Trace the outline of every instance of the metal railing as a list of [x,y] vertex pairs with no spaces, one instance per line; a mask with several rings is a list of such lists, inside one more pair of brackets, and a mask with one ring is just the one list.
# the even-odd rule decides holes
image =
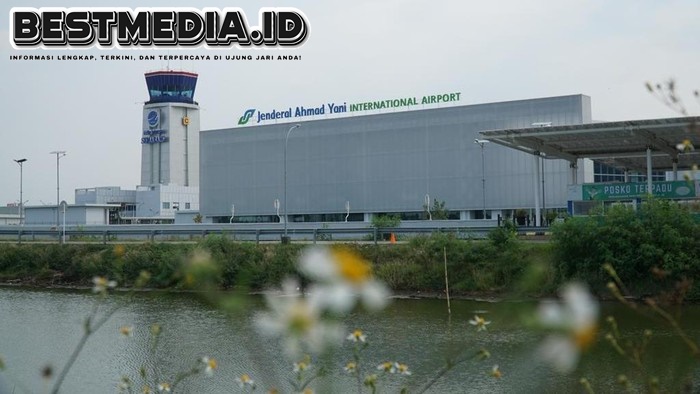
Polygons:
[[[279,241],[285,232],[281,225],[241,226],[221,224],[196,224],[194,225],[125,225],[93,226],[66,226],[65,233],[63,227],[41,226],[0,226],[0,240],[21,243],[27,241],[62,242],[65,235],[65,242],[99,242],[103,243],[128,241],[135,242],[175,242],[192,241],[212,234],[221,235],[234,240],[261,242]],[[377,243],[382,242],[390,242],[391,234],[402,239],[418,235],[428,235],[436,232],[453,234],[459,238],[479,239],[484,238],[496,226],[460,226],[456,223],[435,222],[431,225],[411,226],[404,226],[392,228],[374,228],[365,223],[356,223],[352,226],[341,226],[329,228],[321,224],[314,225],[308,224],[302,227],[292,227],[287,230],[292,241],[320,242],[325,241],[346,242],[361,241]],[[520,235],[544,234],[547,228],[524,227],[517,230]]]

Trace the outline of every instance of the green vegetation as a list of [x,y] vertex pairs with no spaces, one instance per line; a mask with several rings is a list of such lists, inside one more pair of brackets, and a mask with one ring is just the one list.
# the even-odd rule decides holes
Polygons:
[[[156,243],[113,245],[48,245],[26,244],[18,245],[0,244],[0,281],[19,280],[25,283],[89,285],[94,276],[106,276],[126,286],[132,285],[143,270],[151,273],[150,286],[165,288],[185,288],[185,272],[197,251],[207,253],[216,266],[217,282],[221,288],[244,288],[256,290],[279,285],[285,276],[296,275],[295,262],[306,245],[296,244],[258,244],[234,241],[219,235],[210,235],[196,245]],[[374,264],[376,276],[396,291],[420,291],[441,293],[444,288],[444,267],[443,250],[446,251],[451,290],[458,292],[499,292],[512,287],[525,268],[534,262],[521,256],[536,256],[544,261],[548,259],[549,246],[541,244],[525,244],[515,240],[513,232],[507,231],[505,238],[497,237],[490,241],[471,241],[458,239],[451,235],[437,234],[427,237],[415,237],[406,243],[389,245],[349,244],[345,246]]]
[[[636,210],[622,205],[611,207],[604,216],[574,217],[553,226],[553,241],[549,243],[528,243],[517,240],[514,226],[509,220],[489,234],[486,241],[462,240],[452,235],[436,233],[428,237],[420,236],[398,244],[348,244],[344,245],[374,265],[375,275],[395,291],[423,292],[443,294],[444,289],[444,252],[446,256],[450,288],[457,293],[475,293],[531,295],[552,294],[562,284],[572,280],[587,282],[596,293],[608,295],[606,287],[610,280],[609,269],[614,270],[625,287],[626,294],[637,295],[667,293],[673,297],[699,299],[700,292],[690,279],[700,276],[700,225],[687,209],[673,202],[652,200],[643,204]],[[208,254],[216,267],[213,284],[221,288],[256,290],[279,285],[286,276],[295,275],[295,263],[306,244],[258,244],[235,241],[220,235],[210,235],[195,245],[155,243],[112,245],[70,244],[66,245],[0,244],[0,281],[18,280],[22,283],[88,285],[94,276],[107,276],[126,286],[132,285],[143,271],[151,272],[150,286],[162,288],[185,288],[187,265],[199,251]],[[395,225],[396,217],[376,217],[373,224],[380,228]]]
[[[669,290],[678,283],[700,275],[700,227],[688,210],[679,204],[669,201],[652,199],[641,205],[636,211],[631,207],[623,205],[614,206],[607,210],[604,216],[576,217],[554,226],[555,259],[558,263],[557,270],[562,280],[578,279],[586,282],[600,292],[610,278],[603,265],[611,265],[632,294],[648,294]],[[683,291],[690,291],[691,298],[699,298],[697,286],[691,289],[687,282]]]

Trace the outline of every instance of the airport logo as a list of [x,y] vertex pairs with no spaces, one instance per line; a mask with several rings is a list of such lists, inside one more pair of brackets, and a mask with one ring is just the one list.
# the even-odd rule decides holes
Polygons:
[[150,8],[142,7],[134,9],[122,7],[75,7],[71,8],[53,7],[34,8],[30,7],[14,7],[10,10],[9,31],[10,42],[14,49],[32,49],[41,48],[64,49],[97,47],[106,48],[117,46],[123,48],[132,47],[148,49],[161,46],[188,48],[200,47],[228,49],[234,45],[244,48],[251,47],[293,47],[302,45],[308,36],[309,24],[304,12],[292,7],[268,7],[259,9],[258,26],[250,26],[243,10],[237,7],[199,9],[187,7],[174,8],[154,7]]
[[248,122],[255,113],[256,110],[254,109],[249,109],[245,111],[244,115],[239,118],[238,125],[244,125],[248,123]]
[[160,116],[158,111],[156,110],[152,110],[148,113],[147,118],[147,122],[150,129],[154,129],[158,127],[159,125]]

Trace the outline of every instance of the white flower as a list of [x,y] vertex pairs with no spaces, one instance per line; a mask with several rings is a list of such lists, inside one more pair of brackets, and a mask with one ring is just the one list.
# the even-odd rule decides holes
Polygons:
[[205,369],[204,371],[208,376],[212,376],[214,372],[215,369],[217,369],[218,365],[216,360],[205,356],[201,358],[201,362],[205,365]]
[[346,339],[351,341],[354,342],[366,342],[366,337],[361,330],[357,329],[356,330],[346,337]]
[[500,370],[498,365],[494,365],[491,370],[490,375],[495,378],[500,378],[502,377],[502,373]]
[[565,286],[561,293],[563,302],[543,301],[540,305],[538,311],[538,320],[546,328],[557,331],[543,341],[538,351],[541,358],[551,364],[558,371],[564,373],[571,372],[576,366],[581,351],[587,349],[594,341],[596,337],[599,308],[598,302],[594,299],[582,284],[572,283]]
[[484,318],[477,315],[476,316],[475,314],[474,319],[470,320],[469,321],[470,324],[475,326],[477,327],[477,331],[482,331],[486,330],[486,326],[491,323],[490,321],[486,321]]
[[377,366],[377,369],[385,372],[392,373],[392,374],[396,372],[396,363],[389,361],[387,361],[382,363]]
[[157,386],[159,392],[169,392],[171,391],[171,387],[169,383],[165,382],[161,383]]
[[93,278],[93,285],[94,283],[93,292],[96,293],[104,293],[110,288],[115,288],[117,284],[115,281],[110,281],[105,277],[97,276]]
[[298,286],[296,282],[289,280],[283,284],[283,295],[266,294],[266,300],[270,311],[258,313],[255,318],[256,325],[261,329],[263,333],[272,336],[283,336],[286,340],[285,351],[289,357],[298,357],[306,346],[310,352],[319,352],[329,343],[338,341],[342,336],[341,328],[336,324],[322,322],[320,318],[321,312],[316,305],[301,297],[297,290]]
[[394,366],[397,373],[398,373],[402,375],[411,375],[412,373],[408,370],[408,366],[405,364],[396,362]]
[[238,384],[240,388],[243,388],[247,386],[254,388],[255,384],[248,374],[244,374],[239,377],[238,376],[235,380]]
[[356,372],[357,370],[357,364],[354,362],[348,362],[344,368],[344,371],[347,373],[351,374]]
[[349,250],[342,248],[323,248],[317,247],[308,249],[301,258],[299,265],[299,271],[317,283],[309,287],[309,293],[311,301],[322,309],[327,309],[337,313],[346,313],[353,309],[357,302],[361,301],[364,307],[370,310],[381,310],[387,305],[390,293],[386,285],[372,277],[371,265]]
[[297,373],[302,372],[308,369],[311,365],[311,360],[310,356],[306,355],[305,355],[303,359],[293,364],[293,372]]

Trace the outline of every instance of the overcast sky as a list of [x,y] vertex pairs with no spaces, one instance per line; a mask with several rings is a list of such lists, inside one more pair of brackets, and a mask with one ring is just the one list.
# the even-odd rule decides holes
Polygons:
[[169,54],[301,54],[301,61],[244,62],[240,61],[179,62],[145,61],[109,62],[10,61],[12,54],[136,54],[168,55],[167,50],[14,50],[9,43],[9,11],[13,6],[50,7],[73,7],[86,5],[72,0],[19,2],[4,2],[0,20],[0,65],[2,84],[0,107],[0,205],[19,201],[19,167],[12,159],[27,158],[24,168],[24,197],[28,205],[56,204],[56,158],[48,152],[65,149],[68,155],[60,160],[61,198],[73,203],[76,187],[117,186],[133,189],[140,181],[142,103],[148,99],[143,73],[168,67],[200,73],[195,98],[201,105],[201,129],[233,127],[246,108],[270,109],[337,101],[363,101],[446,92],[461,92],[461,105],[581,93],[591,97],[594,120],[620,120],[677,116],[645,91],[645,81],[660,82],[674,77],[692,115],[700,113],[700,104],[692,98],[692,91],[700,88],[699,1],[606,0],[496,1],[384,0],[334,1],[207,1],[90,2],[90,6],[151,7],[242,7],[252,25],[256,25],[260,6],[292,6],[304,12],[311,28],[304,46],[293,51],[232,49],[226,52],[206,50],[171,50]]

